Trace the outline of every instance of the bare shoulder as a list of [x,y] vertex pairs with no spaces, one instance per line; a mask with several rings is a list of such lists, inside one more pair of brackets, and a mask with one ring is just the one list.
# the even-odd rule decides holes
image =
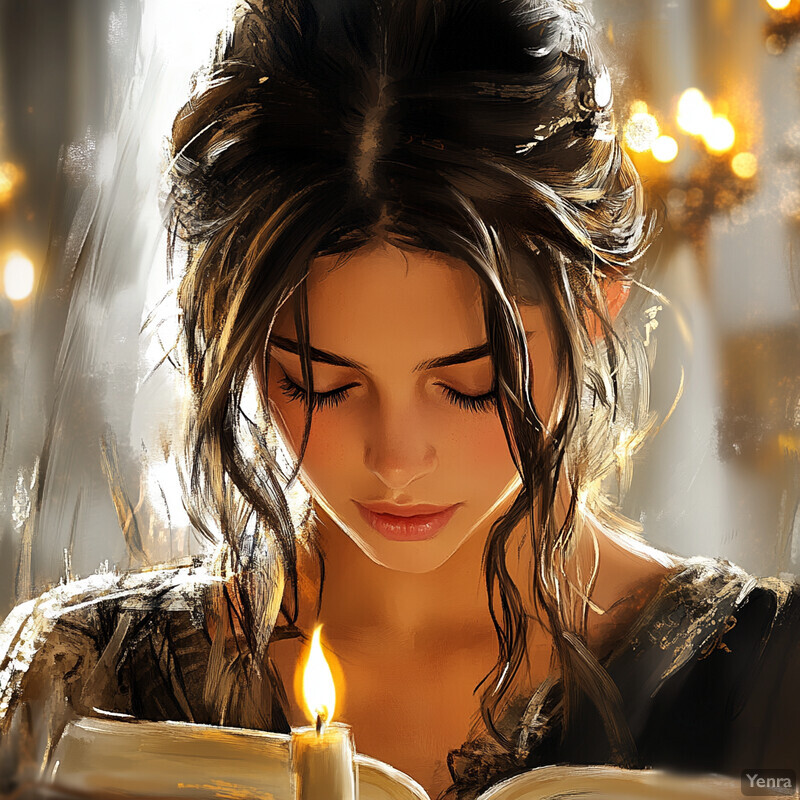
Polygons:
[[601,655],[610,650],[617,641],[624,636],[648,604],[658,593],[664,584],[680,567],[680,559],[639,542],[633,542],[628,547],[622,538],[602,532],[598,532],[599,562],[597,581],[591,597],[592,603],[588,623],[589,644],[596,653]]

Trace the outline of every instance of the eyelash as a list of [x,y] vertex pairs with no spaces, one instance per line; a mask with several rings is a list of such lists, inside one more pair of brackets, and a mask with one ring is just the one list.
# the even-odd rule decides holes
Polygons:
[[485,412],[493,409],[496,405],[497,397],[494,388],[485,394],[474,396],[460,393],[445,384],[437,383],[436,385],[441,387],[446,397],[450,403],[465,410],[476,412]]
[[[358,384],[350,384],[328,392],[313,392],[311,395],[311,406],[312,410],[319,409],[327,407],[332,408],[337,406],[345,399],[350,388],[352,388]],[[308,395],[305,389],[298,385],[293,381],[284,373],[283,377],[279,380],[279,384],[284,394],[292,401],[298,400],[304,403],[308,400]]]
[[[483,412],[488,411],[496,406],[497,398],[494,390],[482,395],[474,396],[463,394],[442,383],[438,383],[434,384],[441,387],[448,401],[455,406],[465,410],[476,412]],[[332,408],[337,406],[346,399],[349,390],[358,384],[350,384],[328,392],[313,392],[311,398],[312,410],[328,407]],[[304,403],[307,401],[307,392],[284,373],[279,382],[282,391],[292,401],[300,401]]]

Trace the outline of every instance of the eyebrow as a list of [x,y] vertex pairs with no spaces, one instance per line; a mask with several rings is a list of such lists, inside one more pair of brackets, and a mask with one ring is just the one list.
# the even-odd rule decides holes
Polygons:
[[[486,342],[480,345],[468,348],[446,356],[423,361],[416,365],[414,369],[415,372],[447,367],[460,364],[464,364],[484,358],[490,355],[489,343]],[[326,351],[311,347],[310,352],[311,361],[330,365],[356,369],[363,372],[368,372],[367,368],[360,363]],[[270,345],[295,355],[299,355],[299,347],[296,341],[280,336],[271,336]]]

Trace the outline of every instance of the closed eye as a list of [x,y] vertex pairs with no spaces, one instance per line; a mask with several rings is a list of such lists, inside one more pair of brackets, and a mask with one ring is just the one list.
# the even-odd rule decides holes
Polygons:
[[[460,392],[445,384],[438,382],[434,385],[441,387],[444,395],[451,404],[462,409],[475,412],[485,412],[496,408],[497,398],[495,389],[480,395],[471,395]],[[311,392],[311,410],[336,407],[347,398],[349,390],[358,386],[356,381],[326,392]],[[283,374],[278,382],[282,392],[290,401],[308,402],[308,393],[306,389],[291,379],[286,372],[282,370]]]
[[[312,392],[310,400],[311,409],[334,408],[345,400],[350,389],[359,385],[356,381],[326,392]],[[282,392],[289,400],[307,403],[309,398],[307,389],[296,383],[282,369],[283,375],[278,382]]]
[[494,388],[485,394],[477,395],[470,395],[459,392],[443,383],[438,382],[434,385],[441,387],[445,396],[450,403],[462,409],[477,412],[484,412],[492,410],[496,407],[497,399],[496,391]]

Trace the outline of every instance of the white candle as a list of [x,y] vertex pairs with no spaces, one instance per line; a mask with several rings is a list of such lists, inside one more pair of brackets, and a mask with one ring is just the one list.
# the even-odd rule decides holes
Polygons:
[[347,725],[336,723],[292,729],[291,735],[290,758],[294,788],[295,800],[357,800],[357,776],[354,761],[355,748],[351,729]]
[[317,723],[313,726],[292,729],[290,744],[290,765],[295,800],[357,800],[358,782],[354,760],[355,750],[352,732],[349,726],[331,722],[335,708],[336,694],[333,677],[322,650],[320,638],[321,625],[313,633],[309,656],[303,675],[303,695],[310,717]]

